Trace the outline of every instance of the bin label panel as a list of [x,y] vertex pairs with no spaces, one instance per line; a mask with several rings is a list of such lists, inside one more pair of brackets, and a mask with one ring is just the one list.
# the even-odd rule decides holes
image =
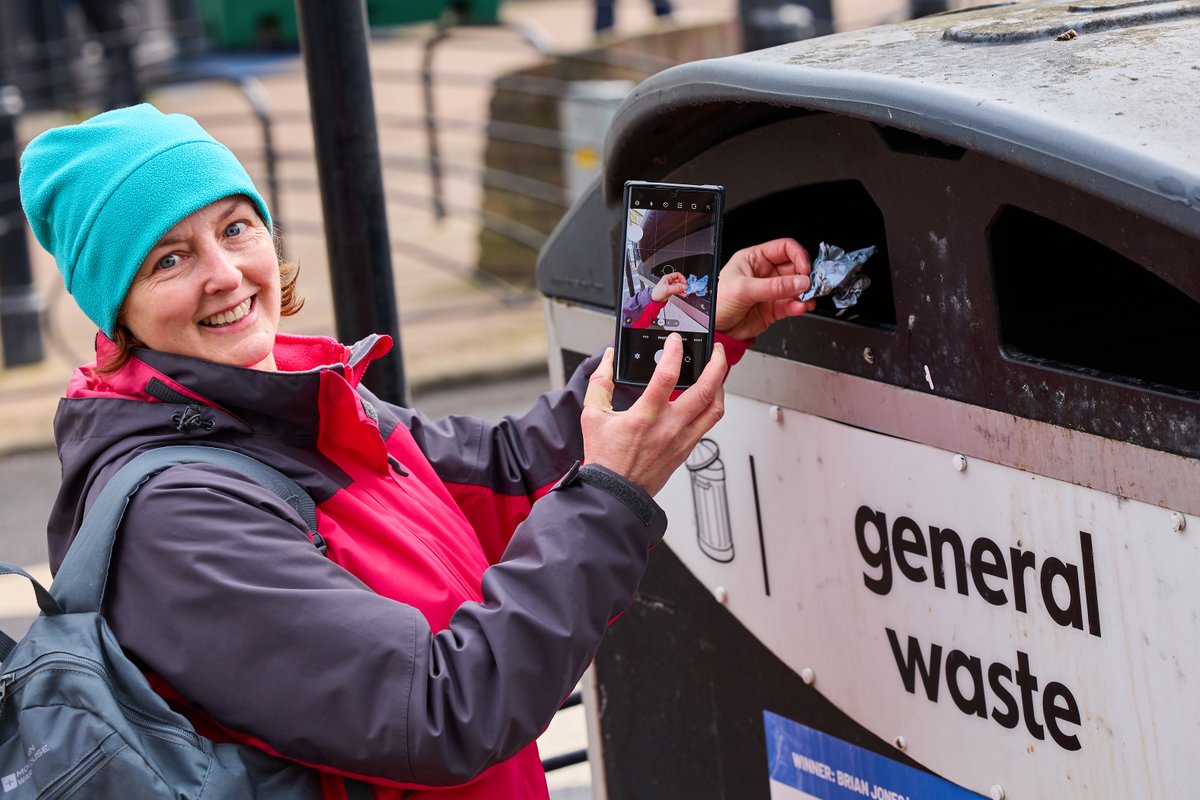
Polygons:
[[774,414],[768,404],[728,395],[726,416],[708,436],[703,469],[681,468],[658,497],[672,521],[666,541],[701,582],[722,592],[730,612],[794,671],[812,670],[818,690],[863,726],[888,741],[905,736],[908,756],[957,784],[982,792],[1000,783],[1011,797],[1180,797],[1200,783],[1200,761],[1192,752],[1200,736],[1200,676],[1190,674],[1200,660],[1200,519],[1143,503],[792,410]]
[[771,800],[946,800],[981,800],[982,796],[929,774],[887,758],[768,711],[763,711],[763,717],[767,749]]

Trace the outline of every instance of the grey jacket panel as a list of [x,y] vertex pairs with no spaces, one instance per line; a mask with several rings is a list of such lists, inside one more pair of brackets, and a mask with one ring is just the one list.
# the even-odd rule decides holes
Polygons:
[[459,784],[525,747],[544,730],[593,657],[608,622],[627,606],[645,568],[649,549],[666,531],[663,512],[646,496],[654,515],[647,525],[627,503],[586,481],[559,488],[538,502],[512,539],[503,560],[484,573],[482,603],[465,603],[454,615],[448,629],[434,635],[422,615],[412,607],[376,595],[314,548],[292,510],[264,489],[220,467],[189,465],[172,468],[149,481],[136,495],[122,529],[109,609],[110,624],[123,646],[185,696],[230,728],[255,735],[289,758],[389,780],[430,785]]
[[385,439],[394,425],[406,426],[441,478],[447,482],[480,486],[506,495],[528,495],[557,481],[584,452],[579,420],[588,379],[600,359],[595,356],[579,366],[564,389],[548,392],[538,398],[529,410],[521,414],[509,415],[494,423],[482,423],[477,418],[454,416],[434,420],[414,409],[382,405],[380,424]]
[[[544,393],[525,413],[506,416],[495,423],[483,423],[475,418],[459,416],[431,419],[415,409],[392,406],[378,401],[364,389],[360,389],[380,410],[380,427],[385,439],[396,425],[406,426],[443,480],[447,482],[476,485],[507,495],[528,495],[558,480],[575,461],[583,458],[583,441],[579,421],[589,378],[599,364],[602,354],[596,354],[581,363],[563,389]],[[613,405],[618,410],[628,409],[644,390],[643,386],[617,385],[614,392]]]

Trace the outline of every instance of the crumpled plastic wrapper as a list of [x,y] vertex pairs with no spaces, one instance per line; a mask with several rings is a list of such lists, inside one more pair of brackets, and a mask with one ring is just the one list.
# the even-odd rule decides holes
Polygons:
[[687,276],[687,286],[685,294],[688,296],[705,297],[707,293],[708,280],[709,276],[707,274],[701,277],[690,275]]
[[810,276],[812,283],[810,289],[798,296],[799,300],[807,300],[832,294],[832,303],[839,309],[843,310],[855,304],[863,292],[871,283],[867,276],[857,274],[869,257],[875,253],[877,247],[871,246],[847,253],[841,248],[821,242],[817,257],[813,262]]

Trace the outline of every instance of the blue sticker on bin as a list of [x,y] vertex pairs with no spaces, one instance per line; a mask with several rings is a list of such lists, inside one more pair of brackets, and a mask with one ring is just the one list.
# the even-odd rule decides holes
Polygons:
[[764,710],[765,739],[768,751],[771,800],[930,800],[981,800],[982,796],[930,774],[884,757]]

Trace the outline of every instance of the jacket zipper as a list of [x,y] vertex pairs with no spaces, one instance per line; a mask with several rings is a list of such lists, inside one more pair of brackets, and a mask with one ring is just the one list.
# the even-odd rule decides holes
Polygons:
[[85,782],[93,775],[109,760],[109,756],[104,752],[100,744],[93,751],[69,773],[63,776],[62,781],[44,796],[44,800],[55,800],[59,798],[69,796],[77,787]]
[[[2,713],[4,700],[7,693],[18,689],[38,670],[51,665],[63,665],[87,672],[103,681],[115,699],[117,695],[115,690],[102,667],[92,660],[64,653],[50,653],[42,655],[21,669],[0,676],[0,713]],[[122,715],[133,725],[182,740],[199,749],[203,748],[202,740],[196,733],[150,715],[118,700]]]

